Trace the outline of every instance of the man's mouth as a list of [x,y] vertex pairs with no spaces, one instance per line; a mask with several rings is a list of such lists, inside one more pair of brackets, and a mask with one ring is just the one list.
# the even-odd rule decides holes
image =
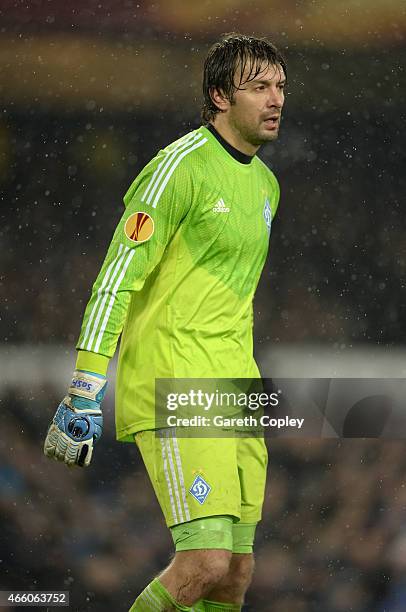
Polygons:
[[280,119],[280,116],[278,115],[275,115],[267,117],[264,119],[264,123],[270,128],[274,128],[278,127]]

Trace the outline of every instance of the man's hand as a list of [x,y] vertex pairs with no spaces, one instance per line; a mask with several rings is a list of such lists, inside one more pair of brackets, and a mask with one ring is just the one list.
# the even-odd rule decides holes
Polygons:
[[91,372],[76,370],[74,374],[67,396],[63,399],[56,412],[47,434],[44,445],[44,455],[64,462],[69,466],[77,465],[82,467],[90,464],[94,444],[102,435],[103,418],[100,406],[106,390],[107,382],[105,377]]

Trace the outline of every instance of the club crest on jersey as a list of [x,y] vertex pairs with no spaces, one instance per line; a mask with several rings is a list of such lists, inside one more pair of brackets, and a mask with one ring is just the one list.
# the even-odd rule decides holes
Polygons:
[[272,211],[270,205],[269,199],[267,198],[266,197],[263,212],[264,219],[267,226],[269,232],[271,231],[272,219]]
[[199,474],[195,479],[189,491],[196,500],[202,505],[205,501],[211,490],[210,486]]
[[154,233],[154,221],[146,212],[137,212],[130,215],[125,224],[124,231],[128,239],[138,244],[148,241]]

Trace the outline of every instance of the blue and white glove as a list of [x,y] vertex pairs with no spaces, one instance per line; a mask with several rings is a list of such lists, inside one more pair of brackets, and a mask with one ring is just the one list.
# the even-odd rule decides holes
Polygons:
[[56,412],[47,434],[44,445],[44,455],[64,462],[69,466],[77,465],[82,467],[89,465],[92,457],[94,443],[99,439],[102,433],[103,418],[100,406],[106,391],[107,385],[106,377],[95,373],[81,370],[76,370],[73,375],[72,381],[68,391],[68,395],[63,399]]

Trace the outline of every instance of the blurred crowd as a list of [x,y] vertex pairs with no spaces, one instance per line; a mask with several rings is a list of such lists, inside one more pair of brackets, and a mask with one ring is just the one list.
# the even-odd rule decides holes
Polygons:
[[[402,195],[405,188],[402,105],[364,118],[361,106],[351,113],[331,108],[305,108],[300,115],[289,112],[289,96],[279,141],[263,149],[260,154],[275,172],[281,185],[280,206],[273,224],[269,258],[256,295],[255,308],[257,342],[322,342],[394,344],[403,342],[401,325],[406,306],[402,296],[406,262],[403,229]],[[86,113],[49,116],[34,109],[31,116],[7,111],[1,129],[3,203],[1,208],[0,299],[3,305],[0,326],[0,342],[74,343],[78,336],[83,312],[115,228],[123,212],[122,197],[136,175],[157,150],[199,124],[197,104],[193,116],[183,109],[170,115]]]
[[[51,590],[69,590],[72,612],[105,612],[128,609],[140,590],[170,559],[172,544],[135,445],[115,442],[111,403],[105,406],[106,424],[104,436],[96,448],[92,466],[87,470],[71,469],[42,456],[43,437],[59,395],[53,386],[31,389],[28,394],[17,388],[4,389],[1,396],[2,432],[0,443],[0,523],[2,527],[0,554],[0,589]],[[263,519],[257,533],[255,578],[247,598],[246,612],[403,612],[406,608],[406,455],[404,442],[375,440],[271,440],[269,476]]]

